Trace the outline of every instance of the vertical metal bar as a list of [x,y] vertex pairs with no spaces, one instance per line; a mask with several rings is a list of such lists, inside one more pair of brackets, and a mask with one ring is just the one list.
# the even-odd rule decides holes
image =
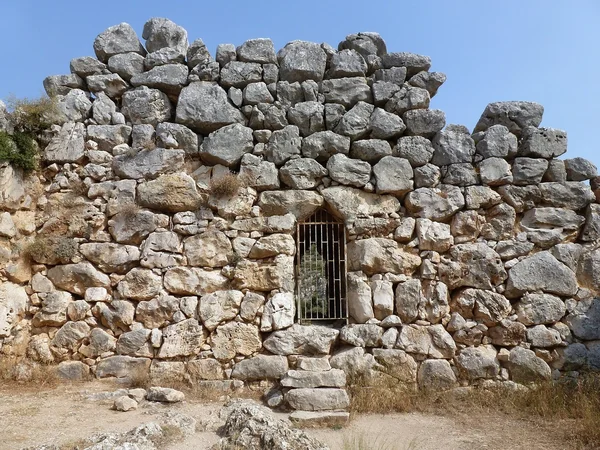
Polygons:
[[343,300],[339,303],[343,303],[343,308],[344,308],[342,317],[346,319],[346,323],[348,323],[348,305],[347,298],[348,300],[347,291],[347,245],[346,228],[343,226],[342,231],[344,255],[343,277],[344,289],[344,295]]

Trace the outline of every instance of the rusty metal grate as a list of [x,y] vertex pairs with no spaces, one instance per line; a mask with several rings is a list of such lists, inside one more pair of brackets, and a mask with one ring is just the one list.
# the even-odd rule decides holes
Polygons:
[[296,282],[297,316],[299,323],[305,323],[316,321],[333,321],[347,318],[346,273],[346,230],[344,224],[339,222],[325,210],[318,210],[305,221],[298,224],[296,240],[297,247],[296,258]]

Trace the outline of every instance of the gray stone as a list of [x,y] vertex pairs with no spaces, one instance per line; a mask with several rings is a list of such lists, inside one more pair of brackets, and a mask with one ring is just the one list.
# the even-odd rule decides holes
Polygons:
[[187,155],[195,155],[199,152],[198,141],[198,135],[188,128],[182,125],[173,123],[164,122],[157,124],[156,131],[156,135],[157,145],[166,148],[183,149]]
[[585,224],[583,228],[580,236],[580,240],[588,242],[598,240],[600,237],[600,205],[593,203],[587,206],[585,220]]
[[176,403],[181,402],[186,398],[183,392],[174,389],[161,387],[150,387],[147,392],[146,397],[148,401],[168,403]]
[[408,193],[405,199],[405,206],[410,212],[418,217],[425,218],[436,221],[442,221],[448,219],[465,205],[465,201],[461,190],[454,186],[444,185],[440,188],[420,188]]
[[435,391],[451,389],[456,386],[457,382],[456,377],[448,361],[444,360],[426,360],[420,365],[417,377],[419,387],[424,390],[433,392]]
[[485,109],[473,132],[485,131],[492,126],[497,124],[506,126],[510,132],[520,137],[523,130],[529,126],[538,127],[542,120],[544,109],[541,105],[533,102],[515,101],[510,101],[506,102],[497,102],[488,104]]
[[321,103],[314,101],[297,103],[288,110],[287,116],[290,124],[298,126],[301,136],[308,136],[316,132],[323,131],[325,130],[324,116],[324,107]]
[[364,281],[362,274],[358,274],[351,272],[348,275],[348,295],[348,308],[350,316],[358,323],[364,323],[373,318],[374,318],[374,312],[372,298],[372,291],[368,283]]
[[597,167],[591,162],[583,158],[578,157],[576,158],[566,159],[564,162],[568,181],[583,181],[588,180],[597,176],[598,174]]
[[328,171],[320,164],[313,159],[309,158],[298,158],[287,162],[280,170],[280,178],[285,184],[293,189],[310,189],[314,188],[320,184],[322,178],[327,175]]
[[125,298],[136,300],[149,300],[160,293],[162,286],[162,277],[147,269],[135,268],[126,274],[126,276],[119,283],[117,287],[119,294]]
[[[72,304],[72,295],[66,292],[55,291],[42,295],[42,304],[40,310],[33,316],[33,324],[38,327],[45,326],[61,326],[68,321],[67,313],[69,304]],[[15,320],[23,315],[25,307],[23,292],[12,283],[8,283],[6,287],[0,291],[3,298],[3,308],[5,312],[3,323],[5,332],[2,334],[6,334],[10,331],[9,325],[16,325]],[[10,307],[16,308],[11,313]],[[9,294],[14,297],[8,298]]]
[[340,78],[358,76],[364,76],[367,70],[367,65],[364,58],[355,50],[351,49],[345,49],[335,53],[334,53],[329,62],[329,69],[326,74],[327,78]]
[[525,127],[522,132],[522,139],[518,151],[518,155],[536,158],[541,158],[550,159],[564,154],[567,150],[567,136],[565,131],[549,128],[537,128],[537,125]]
[[470,135],[458,130],[451,129],[438,132],[432,141],[434,152],[431,163],[438,166],[445,166],[450,164],[463,163],[471,163],[475,152],[475,145],[473,140]]
[[154,356],[147,343],[152,331],[142,328],[136,330],[123,333],[118,338],[116,350],[118,354],[133,356],[149,357]]
[[155,180],[142,183],[138,185],[137,192],[138,201],[141,205],[149,208],[173,213],[177,212],[194,210],[198,208],[202,202],[202,198],[197,192],[194,180],[186,174],[180,173],[162,175]]
[[[202,39],[198,38],[188,46],[186,56],[188,67],[192,68],[200,64],[206,64],[214,61],[211,55]],[[233,49],[233,59],[235,59],[235,49]]]
[[481,182],[485,185],[492,186],[496,186],[513,183],[513,177],[509,163],[502,158],[494,157],[489,157],[478,164],[479,174],[481,178]]
[[55,98],[57,111],[58,112],[57,116],[54,120],[55,124],[70,122],[82,122],[88,118],[91,114],[92,107],[92,103],[84,91],[77,89],[73,89],[64,96],[58,96]]
[[349,137],[354,140],[367,136],[370,131],[370,117],[374,110],[374,105],[360,101],[350,110],[344,114],[337,125],[334,130],[337,133]]
[[462,286],[482,289],[489,289],[503,282],[507,276],[503,263],[499,255],[484,243],[466,243],[453,246],[450,250],[450,259],[443,258],[438,268],[440,278],[451,290]]
[[575,275],[570,269],[555,258],[548,251],[544,251],[535,254],[521,261],[511,268],[509,272],[506,294],[509,298],[514,298],[519,296],[528,291],[542,291],[554,294],[566,296],[570,296],[575,294],[577,290],[577,283]]
[[110,27],[96,37],[93,45],[95,53],[99,60],[106,63],[111,56],[118,54],[132,52],[145,56],[146,52],[139,40],[133,28],[128,23],[121,23],[121,24]]
[[116,156],[112,161],[113,172],[118,176],[122,178],[138,179],[149,178],[155,178],[159,175],[165,173],[176,172],[182,169],[184,164],[185,154],[184,150],[175,150],[169,149],[157,148],[152,150],[142,150],[133,154],[125,154]]
[[549,348],[558,346],[562,343],[562,339],[559,331],[554,329],[550,329],[543,325],[538,325],[527,329],[527,339],[530,344],[534,347],[539,348]]
[[86,243],[80,245],[79,250],[83,256],[99,267],[102,271],[110,273],[119,273],[124,274],[136,265],[137,265],[140,257],[140,252],[138,248],[134,246],[130,246],[111,243]]
[[258,355],[254,357],[240,361],[233,366],[232,378],[236,379],[247,380],[280,379],[288,370],[288,362],[286,356],[270,355]]
[[430,96],[431,97],[435,96],[438,90],[447,78],[445,74],[440,72],[435,72],[421,71],[409,79],[408,82],[413,86],[425,89],[429,92]]
[[296,218],[301,219],[308,217],[323,204],[323,197],[316,192],[308,191],[301,191],[290,190],[286,191],[265,191],[260,194],[258,203],[266,216],[284,215],[291,212]]
[[392,139],[397,137],[403,133],[406,127],[402,121],[402,119],[396,115],[388,112],[381,108],[375,108],[371,116],[370,121],[371,135],[369,136],[373,139]]
[[573,210],[562,208],[541,207],[539,208],[534,208],[526,211],[521,220],[521,225],[528,228],[563,228],[569,230],[577,230],[585,221],[584,217],[577,215]]
[[290,355],[294,354],[310,356],[317,355],[326,355],[330,353],[332,346],[339,334],[338,330],[322,326],[293,324],[289,329],[276,331],[270,334],[263,344],[264,348],[276,355]]
[[354,188],[337,186],[324,189],[321,193],[323,197],[334,214],[345,221],[358,216],[372,216],[376,214],[389,214],[396,212],[400,209],[400,203],[397,198],[389,195],[380,195],[368,193]]
[[486,130],[483,135],[483,138],[477,142],[477,153],[481,155],[485,158],[506,158],[515,155],[517,151],[517,137],[513,134],[509,132],[508,128],[503,125],[493,125]]
[[243,91],[243,103],[246,105],[257,105],[261,103],[272,103],[274,99],[264,82],[258,82],[256,83],[251,83],[246,86]]
[[565,165],[565,161],[556,159],[554,159],[549,161],[549,165],[547,170],[543,177],[543,181],[548,182],[563,182],[567,181],[567,175]]
[[222,127],[211,134],[202,142],[200,154],[205,161],[211,164],[221,164],[229,167],[236,166],[240,162],[243,155],[252,152],[254,146],[253,141],[252,129],[238,124],[233,124]]
[[363,160],[375,165],[381,158],[392,155],[393,153],[391,146],[386,140],[378,139],[366,139],[364,140],[360,140],[353,142],[350,151],[350,157]]
[[84,78],[90,75],[94,75],[106,73],[107,68],[105,64],[90,56],[84,56],[86,57],[73,58],[70,62],[70,71],[80,77]]
[[87,81],[89,91],[94,93],[103,92],[109,97],[118,99],[125,93],[129,86],[118,74],[110,74],[108,75],[92,75],[86,78],[86,83]]
[[428,71],[431,65],[431,59],[427,56],[406,52],[402,52],[398,53],[388,53],[381,55],[384,68],[388,69],[392,67],[406,67],[407,71],[407,76],[410,77],[422,71]]
[[361,76],[349,78],[341,78],[324,80],[322,83],[322,90],[326,103],[333,103],[342,105],[346,108],[351,108],[359,102],[371,102],[372,98],[371,89],[367,83],[367,79]]
[[189,70],[187,66],[183,64],[166,64],[160,66],[154,67],[148,71],[133,76],[130,81],[132,85],[136,87],[144,85],[150,88],[158,89],[165,93],[175,102],[182,89],[187,83],[188,74]]
[[292,370],[288,371],[284,378],[281,379],[281,385],[290,388],[307,388],[330,387],[344,387],[346,384],[346,375],[341,369],[333,369],[325,371],[314,371]]
[[185,125],[202,133],[207,134],[223,126],[235,123],[244,123],[245,119],[240,111],[228,102],[225,90],[215,83],[205,82],[195,82],[184,88],[180,94],[176,112],[177,122]]
[[85,90],[85,81],[77,75],[72,74],[68,75],[57,75],[46,77],[43,82],[44,88],[48,96],[52,97],[58,95],[67,95],[71,90],[76,89]]
[[414,182],[415,188],[424,188],[422,187],[431,188],[436,187],[440,184],[441,178],[441,171],[439,167],[432,164],[426,164],[419,167],[414,168]]
[[113,114],[116,113],[116,105],[107,95],[102,92],[97,94],[92,106],[92,114],[95,122],[100,125],[107,125],[111,124]]
[[576,211],[585,207],[596,199],[589,186],[581,182],[565,182],[563,183],[541,183],[539,186],[541,196],[541,200],[544,206],[549,206],[561,208],[568,208]]
[[243,88],[248,84],[262,81],[262,65],[255,63],[250,63],[238,61],[231,61],[222,68],[220,73],[221,81],[221,85],[226,88],[232,87]]
[[549,380],[551,376],[551,369],[543,360],[537,357],[533,351],[525,349],[521,347],[515,347],[510,352],[508,359],[508,364],[510,371],[512,380],[522,384]]
[[385,104],[385,110],[389,112],[397,114],[399,116],[410,110],[419,109],[428,109],[430,102],[430,97],[428,91],[424,89],[404,84],[399,91],[395,93],[391,99]]
[[543,177],[548,167],[548,161],[544,159],[523,157],[519,157],[514,159],[512,170],[514,184],[518,185],[537,184],[541,183]]
[[305,411],[317,411],[328,410],[345,409],[350,406],[350,400],[345,390],[341,389],[323,388],[319,389],[302,388],[290,390],[285,396],[285,399],[292,408]]
[[394,149],[398,156],[409,161],[412,167],[420,167],[430,162],[434,152],[434,148],[429,140],[421,136],[406,136],[398,139],[397,143]]
[[151,360],[147,358],[138,358],[127,356],[110,356],[99,361],[97,365],[96,376],[99,378],[115,377],[120,378],[133,378],[137,373],[141,374],[148,373]]
[[369,238],[350,242],[347,246],[347,252],[349,263],[349,270],[356,271],[362,271],[370,276],[379,273],[411,274],[420,265],[421,260],[418,256],[408,252],[399,246],[397,242],[390,239],[380,238]]
[[248,186],[260,191],[274,189],[280,188],[279,176],[277,168],[274,163],[267,161],[263,161],[261,157],[260,157],[247,153],[242,156],[239,175],[245,179]]
[[443,129],[446,123],[444,112],[440,110],[418,109],[413,109],[405,112],[402,116],[403,121],[406,126],[405,134],[411,136],[422,136],[430,139],[434,137],[439,131]]
[[390,194],[402,196],[413,189],[413,181],[412,183],[413,171],[411,165],[407,159],[390,156],[385,156],[372,168],[376,181],[377,194]]
[[294,41],[289,43],[277,53],[280,69],[280,76],[281,80],[289,82],[301,82],[307,80],[322,81],[325,72],[327,59],[326,54],[318,44],[304,41]]
[[84,157],[85,153],[84,145],[85,129],[83,123],[67,123],[62,126],[60,131],[50,142],[45,149],[43,155],[44,160],[49,163],[59,163],[78,162]]
[[441,167],[442,178],[442,182],[449,185],[461,186],[462,187],[475,185],[479,183],[479,178],[474,166],[470,163],[459,163]]
[[242,45],[237,48],[237,59],[244,62],[253,62],[262,64],[277,63],[277,58],[275,52],[273,43],[271,39],[263,38],[246,40]]
[[272,133],[266,146],[265,156],[268,161],[275,163],[276,166],[280,167],[293,156],[301,153],[302,140],[297,126],[291,125],[285,127],[281,130],[277,130]]
[[144,58],[141,54],[129,52],[131,53],[125,53],[114,55],[108,59],[108,67],[110,71],[119,75],[125,81],[129,82],[132,77],[143,72],[145,70],[144,65]]
[[374,324],[351,324],[343,327],[340,332],[340,340],[356,347],[380,347],[382,344],[382,338],[384,331],[384,329],[378,325]]
[[378,33],[370,32],[359,32],[359,33],[347,35],[345,39],[338,44],[338,50],[351,49],[357,51],[364,58],[366,58],[370,55],[382,56],[387,53],[385,42]]
[[163,329],[163,342],[157,355],[158,358],[170,358],[187,356],[199,354],[206,337],[202,326],[194,319],[190,318],[168,326]]
[[459,371],[463,377],[471,381],[482,379],[493,379],[500,373],[500,365],[495,357],[497,353],[493,346],[481,346],[477,347],[469,347],[464,349],[454,358]]
[[188,46],[187,33],[185,29],[166,18],[152,18],[145,23],[142,34],[142,38],[146,40],[146,47],[149,52],[153,52],[165,48],[173,48],[185,56]]
[[350,138],[345,136],[341,136],[331,131],[323,131],[312,134],[302,140],[302,155],[307,158],[312,158],[324,163],[332,156],[339,153],[347,155],[350,149]]
[[349,158],[342,153],[338,153],[329,158],[327,164],[327,168],[330,178],[341,184],[358,187],[362,187],[370,181],[371,175],[371,168],[370,163]]
[[81,296],[83,296],[88,287],[101,287],[110,288],[110,280],[108,276],[95,269],[93,265],[87,262],[57,266],[49,268],[47,276],[57,288],[65,290]]
[[138,402],[128,396],[123,396],[116,398],[113,405],[113,409],[117,411],[125,412],[137,409],[138,405]]
[[131,126],[123,125],[89,125],[87,128],[87,138],[90,140],[94,140],[98,145],[99,150],[111,152],[115,146],[128,143],[132,130]]
[[586,302],[587,309],[583,308],[580,310],[574,311],[566,317],[565,323],[567,324],[572,332],[577,338],[587,340],[596,340],[600,339],[600,299],[594,298],[593,300]]

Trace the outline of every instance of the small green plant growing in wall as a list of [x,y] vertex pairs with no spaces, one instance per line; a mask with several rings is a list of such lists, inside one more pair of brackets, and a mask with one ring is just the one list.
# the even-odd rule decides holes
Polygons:
[[56,101],[48,97],[44,96],[37,99],[20,99],[12,98],[8,100],[9,110],[6,114],[10,128],[15,131],[9,132],[8,130],[0,131],[0,161],[8,161],[11,165],[22,169],[27,172],[37,169],[39,150],[38,139],[42,132],[50,127],[57,110]]
[[312,244],[307,252],[302,256],[299,266],[298,287],[298,294],[300,302],[300,310],[301,318],[322,318],[328,316],[329,307],[327,293],[326,261],[320,253],[316,244]]

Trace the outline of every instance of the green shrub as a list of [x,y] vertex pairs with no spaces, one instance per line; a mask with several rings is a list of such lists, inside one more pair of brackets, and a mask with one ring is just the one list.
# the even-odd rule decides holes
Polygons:
[[30,171],[36,169],[38,165],[38,144],[30,134],[22,132],[16,132],[11,135],[5,132],[0,132],[0,161],[7,161],[15,167],[19,167],[26,171]]
[[36,236],[35,240],[26,247],[25,252],[33,261],[42,264],[68,264],[78,251],[78,244],[73,238],[60,236]]
[[53,123],[53,119],[58,112],[57,103],[55,99],[46,96],[42,96],[33,100],[28,98],[19,99],[12,97],[8,99],[8,103],[10,120],[15,130],[32,136],[36,136],[50,127]]

